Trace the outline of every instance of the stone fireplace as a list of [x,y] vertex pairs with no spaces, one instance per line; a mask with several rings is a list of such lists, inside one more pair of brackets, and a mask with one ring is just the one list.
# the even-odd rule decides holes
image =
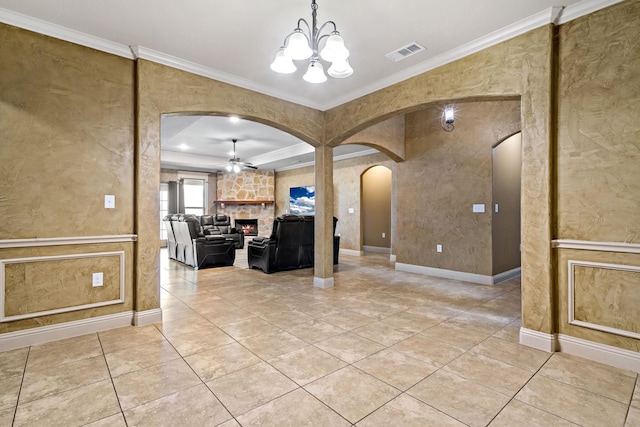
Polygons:
[[[251,220],[257,222],[257,234],[245,234],[250,235],[270,236],[273,222],[275,208],[274,201],[274,171],[251,170],[234,173],[219,172],[217,176],[217,199],[215,203],[216,212],[229,215],[233,221],[239,221]],[[236,227],[239,231],[243,229],[235,222]]]

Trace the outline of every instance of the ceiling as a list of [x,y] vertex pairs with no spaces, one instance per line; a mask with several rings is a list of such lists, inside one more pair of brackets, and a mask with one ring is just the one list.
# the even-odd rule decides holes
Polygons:
[[[236,155],[243,162],[248,162],[262,170],[285,170],[314,165],[314,147],[294,136],[266,125],[246,120],[230,121],[228,117],[210,116],[166,116],[161,118],[161,167],[172,169],[207,171],[211,172],[223,170],[232,156],[233,146],[232,139],[237,139],[236,148]],[[376,153],[378,151],[362,145],[345,145],[334,148],[334,160]]]
[[[447,63],[491,45],[551,22],[563,23],[621,0],[461,0],[447,2],[439,0],[318,0],[318,26],[328,20],[334,21],[351,53],[349,60],[354,70],[353,76],[313,85],[302,80],[308,61],[297,61],[298,71],[288,75],[277,74],[268,67],[287,34],[294,29],[299,18],[311,21],[311,0],[54,0],[0,0],[0,21],[130,58],[144,58],[321,110],[328,109]],[[195,158],[205,156],[209,170],[219,169],[226,161],[233,137],[239,140],[237,148],[238,156],[263,168],[276,169],[313,162],[313,149],[294,137],[263,125],[246,121],[230,124],[224,117],[182,117],[163,118],[162,131],[163,165],[187,168]],[[390,61],[385,55],[415,41],[427,49],[398,62]],[[354,151],[371,152],[366,146],[336,147],[336,155],[354,155]],[[177,147],[183,143],[190,147],[183,150]]]

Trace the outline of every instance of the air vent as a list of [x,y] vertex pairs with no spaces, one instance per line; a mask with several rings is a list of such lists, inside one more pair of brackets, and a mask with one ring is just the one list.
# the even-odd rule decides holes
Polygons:
[[413,42],[409,44],[387,54],[385,56],[391,60],[397,62],[415,54],[425,50],[425,48],[417,43]]

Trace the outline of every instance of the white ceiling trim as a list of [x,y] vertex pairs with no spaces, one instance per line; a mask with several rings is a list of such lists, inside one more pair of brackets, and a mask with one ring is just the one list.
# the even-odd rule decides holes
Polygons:
[[264,154],[251,157],[246,159],[246,161],[258,166],[262,164],[270,163],[297,156],[308,154],[314,152],[314,147],[306,143],[302,143],[269,152]]
[[429,71],[510,39],[553,22],[558,12],[557,8],[550,8],[487,35],[430,59],[380,80],[371,85],[366,86],[357,92],[351,92],[340,98],[336,99],[334,103],[324,107],[328,109],[335,107],[349,101],[411,78]]
[[582,0],[580,3],[568,6],[563,11],[558,22],[561,25],[583,16],[624,1],[625,0]]
[[[365,150],[352,153],[345,154],[333,157],[333,162],[346,159],[360,157],[368,155],[377,154],[380,152],[374,149],[368,149],[370,150]],[[310,162],[300,163],[294,165],[282,167],[274,170],[277,172],[291,170],[315,165],[314,161]]]
[[[357,91],[350,92],[328,104],[322,105],[312,103],[308,99],[293,96],[273,89],[273,87],[262,85],[198,64],[138,46],[128,46],[113,42],[5,9],[0,7],[0,22],[4,23],[91,48],[130,59],[141,58],[160,63],[175,68],[251,90],[309,107],[324,111],[433,69],[550,23],[557,19],[557,8],[553,7],[478,39],[367,86]],[[586,0],[564,9],[557,23],[562,24],[625,0]]]
[[267,87],[246,79],[189,61],[147,48],[140,46],[131,46],[131,51],[135,58],[144,59],[188,72],[247,89],[292,102],[312,108],[317,109],[321,109],[320,105],[310,103],[308,99],[299,97],[293,97],[286,93],[275,90],[271,87]]
[[208,169],[221,169],[225,167],[227,163],[227,159],[218,157],[187,153],[163,150],[161,152],[161,163],[165,164],[180,165],[189,165],[189,167]]
[[130,59],[134,58],[128,46],[90,35],[74,30],[15,12],[0,7],[0,22],[49,36],[55,38],[123,57]]

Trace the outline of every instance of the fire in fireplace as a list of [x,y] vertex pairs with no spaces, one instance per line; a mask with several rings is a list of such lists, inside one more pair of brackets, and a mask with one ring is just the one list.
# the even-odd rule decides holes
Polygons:
[[258,219],[235,219],[235,228],[240,232],[247,236],[258,236]]

